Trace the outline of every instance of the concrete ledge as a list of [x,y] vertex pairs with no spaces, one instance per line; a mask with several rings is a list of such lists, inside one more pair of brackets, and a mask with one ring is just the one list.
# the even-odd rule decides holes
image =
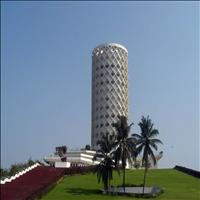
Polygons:
[[188,168],[180,166],[175,166],[174,169],[182,172],[197,178],[200,178],[200,171],[195,170]]
[[116,187],[112,187],[112,185],[107,191],[103,190],[103,193],[107,194],[118,195],[122,195],[138,197],[156,197],[162,193],[163,193],[163,189],[162,189],[158,187],[152,186],[154,187],[145,187],[144,190],[144,194],[143,191],[143,187],[125,187],[125,188],[121,186],[119,187],[120,186]]

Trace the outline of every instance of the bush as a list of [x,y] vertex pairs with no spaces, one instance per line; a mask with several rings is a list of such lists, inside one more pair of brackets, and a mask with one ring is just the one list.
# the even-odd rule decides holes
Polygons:
[[9,171],[6,169],[1,168],[0,170],[1,172],[1,179],[8,177],[9,177]]
[[66,168],[65,171],[65,175],[69,175],[80,174],[84,174],[89,173],[94,171],[95,167],[96,166],[86,166],[82,167],[74,167]]

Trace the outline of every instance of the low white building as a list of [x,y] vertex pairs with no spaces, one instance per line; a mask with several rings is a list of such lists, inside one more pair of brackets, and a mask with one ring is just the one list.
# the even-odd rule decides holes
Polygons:
[[[97,161],[93,161],[94,153],[95,155],[96,151],[86,150],[74,150],[66,152],[66,154],[61,157],[58,155],[48,156],[44,157],[44,161],[50,165],[52,166],[59,167],[65,167],[65,168],[73,166],[85,166],[94,165],[100,163]],[[63,162],[62,159],[64,157],[66,157],[66,161]]]
[[[97,159],[96,161],[93,161],[93,158],[96,152],[97,151],[91,150],[71,150],[62,152],[62,148],[58,148],[59,150],[58,152],[57,149],[53,156],[48,156],[44,157],[44,160],[48,165],[53,166],[57,168],[65,168],[77,166],[87,166],[99,164],[99,163],[101,159]],[[141,157],[138,157],[136,161],[135,163],[130,164],[128,162],[126,168],[130,169],[131,168],[142,168],[142,161]],[[155,155],[157,162],[162,158],[163,154],[161,151],[159,154]],[[157,163],[154,167],[153,162],[151,158],[149,161],[149,167],[152,168],[157,168]]]

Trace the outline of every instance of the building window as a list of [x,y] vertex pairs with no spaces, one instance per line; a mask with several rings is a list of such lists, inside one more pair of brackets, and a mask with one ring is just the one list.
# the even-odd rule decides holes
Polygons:
[[100,115],[101,120],[103,117],[103,115]]
[[114,68],[114,64],[111,64],[111,67]]
[[109,80],[106,80],[106,83],[109,84]]
[[101,81],[101,85],[103,85],[103,81]]
[[106,132],[106,135],[109,135],[109,132]]
[[101,65],[101,69],[103,69],[103,67],[105,66]]
[[96,125],[96,128],[98,128],[98,125]]
[[113,119],[115,116],[114,114],[111,115]]
[[107,114],[104,116],[107,118],[110,116]]
[[105,99],[106,99],[107,102],[109,99],[109,97],[107,95]]
[[113,77],[115,75],[113,71],[111,74]]
[[114,84],[114,81],[112,79],[111,83]]
[[103,77],[103,73],[101,73],[101,77]]
[[106,105],[106,109],[109,109],[109,107],[110,106]]
[[109,123],[106,123],[106,127],[110,126],[109,125]]
[[107,64],[106,67],[107,68],[110,66]]
[[100,127],[103,127],[103,124],[100,124]]

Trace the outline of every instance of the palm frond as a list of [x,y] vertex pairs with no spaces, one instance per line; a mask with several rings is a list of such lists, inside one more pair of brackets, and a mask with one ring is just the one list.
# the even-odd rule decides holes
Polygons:
[[157,139],[151,139],[151,142],[157,144],[163,144],[163,142],[161,140]]
[[148,152],[151,157],[155,166],[156,162],[157,163],[155,156],[152,150],[151,149],[150,147],[148,151]]
[[149,145],[155,149],[157,151],[158,148],[156,144],[151,141],[150,140]]
[[159,133],[160,132],[156,129],[154,129],[150,131],[150,137],[154,137],[158,135]]
[[143,137],[141,135],[137,134],[131,134],[131,136],[137,140],[137,139],[141,139]]

